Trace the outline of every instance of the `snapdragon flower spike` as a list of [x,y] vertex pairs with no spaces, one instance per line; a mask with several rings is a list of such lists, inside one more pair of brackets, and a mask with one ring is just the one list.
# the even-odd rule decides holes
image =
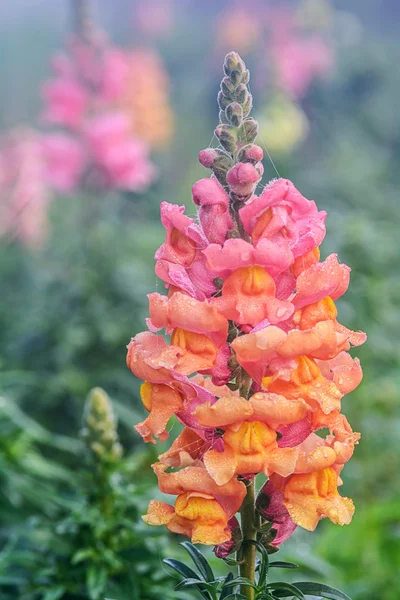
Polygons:
[[[234,515],[241,507],[248,483],[260,472],[270,477],[257,498],[257,509],[263,521],[271,523],[271,533],[260,532],[260,543],[278,546],[299,526],[313,530],[322,516],[342,525],[350,521],[354,508],[350,499],[342,498],[337,491],[343,466],[351,457],[360,436],[352,430],[341,410],[342,398],[361,382],[362,373],[359,361],[348,354],[349,347],[363,344],[366,335],[340,325],[334,301],[344,294],[349,284],[350,269],[333,254],[321,260],[319,247],[324,238],[326,213],[303,196],[288,179],[273,180],[256,196],[256,187],[262,174],[262,149],[254,143],[258,124],[249,116],[252,100],[247,87],[250,75],[239,55],[230,52],[224,63],[225,74],[219,95],[220,121],[216,131],[221,147],[205,149],[198,155],[201,163],[212,170],[212,177],[195,182],[192,191],[194,204],[198,207],[198,220],[185,216],[183,207],[166,203],[161,204],[161,216],[167,238],[156,254],[156,273],[162,278],[169,293],[149,294],[150,316],[147,321],[150,331],[135,335],[128,347],[127,365],[138,378],[145,379],[140,396],[150,416],[136,427],[146,442],[168,439],[168,421],[173,415],[184,428],[154,468],[162,492],[178,496],[175,505],[152,501],[144,521],[190,536],[192,541],[216,546],[216,555],[225,557],[240,544],[239,524]],[[324,439],[317,433],[323,429],[329,430]]]
[[155,168],[149,157],[149,149],[144,140],[132,132],[132,121],[130,113],[123,105],[122,99],[126,94],[131,59],[128,53],[109,44],[104,35],[93,31],[91,36],[75,35],[70,39],[65,53],[56,54],[52,62],[53,78],[44,84],[42,92],[44,103],[42,121],[54,128],[43,136],[43,149],[47,163],[47,179],[56,191],[70,193],[81,187],[100,189],[121,189],[140,193],[149,186],[155,177]]

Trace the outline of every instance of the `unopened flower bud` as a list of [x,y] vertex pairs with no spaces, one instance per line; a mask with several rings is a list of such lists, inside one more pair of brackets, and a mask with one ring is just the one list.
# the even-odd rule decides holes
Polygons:
[[230,189],[238,199],[247,199],[248,196],[251,196],[260,178],[260,174],[256,167],[250,163],[237,163],[227,174],[227,182],[229,185]]
[[241,58],[238,53],[232,51],[226,55],[223,68],[224,68],[224,71],[228,77],[231,77],[232,73],[237,72],[241,74],[246,71],[245,63]]
[[245,143],[253,143],[257,137],[259,128],[257,121],[251,118],[249,118],[244,121],[240,127],[239,132],[239,138],[240,142]]
[[228,124],[228,121],[226,117],[225,110],[220,110],[219,113],[219,122],[222,124]]
[[100,388],[94,388],[90,393],[86,403],[84,415],[84,426],[81,432],[81,435],[88,449],[97,460],[110,463],[119,459],[122,453],[122,448],[118,439],[116,420],[113,411],[111,402],[107,394]]
[[219,138],[221,145],[231,154],[235,153],[236,149],[237,142],[237,138],[235,134],[230,126],[225,124],[218,126],[215,131],[215,135]]
[[250,79],[250,71],[247,69],[243,72],[241,80],[242,83],[247,85],[249,83]]
[[263,151],[261,147],[257,145],[253,144],[248,144],[241,149],[238,154],[238,162],[250,162],[254,165],[259,162],[263,159]]
[[238,103],[242,104],[246,101],[248,96],[250,95],[248,91],[247,86],[243,84],[240,84],[236,89],[235,94],[235,98]]
[[239,55],[235,52],[231,52],[225,57],[224,69],[225,73],[234,84],[238,84],[244,81],[248,80],[248,73],[244,62]]
[[233,98],[233,92],[234,94],[236,88],[232,81],[231,81],[229,77],[226,77],[222,80],[221,85],[221,91],[223,95],[231,98],[231,101]]
[[244,117],[247,117],[251,111],[253,104],[253,99],[250,93],[248,95],[245,100],[242,104],[243,113]]
[[198,156],[199,162],[204,166],[211,169],[218,180],[222,185],[226,185],[226,174],[232,166],[232,158],[221,149],[208,148],[201,151]]
[[198,157],[199,162],[205,167],[210,169],[212,165],[217,156],[217,150],[213,148],[208,148],[200,151]]
[[225,110],[228,105],[232,102],[232,98],[225,96],[221,90],[218,94],[218,104],[221,109],[221,110]]
[[228,120],[234,127],[239,127],[243,120],[243,111],[241,106],[238,102],[234,102],[229,104],[226,108],[225,113]]

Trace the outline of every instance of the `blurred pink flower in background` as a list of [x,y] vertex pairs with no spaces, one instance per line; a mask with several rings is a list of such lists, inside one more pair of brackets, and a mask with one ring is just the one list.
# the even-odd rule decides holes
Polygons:
[[87,105],[87,95],[85,91],[79,83],[73,79],[68,77],[59,77],[53,81],[45,84],[43,87],[43,97],[46,103],[45,111],[42,118],[48,122],[61,125],[72,128],[78,128],[82,123]]
[[125,92],[130,68],[129,54],[108,45],[103,35],[99,35],[90,43],[73,36],[68,45],[68,54],[59,54],[51,61],[55,78],[43,85],[43,96],[45,104],[42,116],[44,122],[60,126],[63,130],[43,135],[43,146],[47,164],[47,175],[49,183],[59,192],[72,192],[80,187],[90,185],[97,188],[128,190],[138,192],[145,190],[155,178],[156,170],[149,157],[149,149],[143,141],[131,133],[130,115],[122,108],[116,108]]
[[277,71],[278,85],[283,89],[292,95],[298,97],[304,96],[309,87],[315,79],[327,73],[333,67],[333,55],[332,51],[326,43],[320,38],[315,36],[308,39],[279,39],[273,49]]
[[88,148],[98,166],[108,178],[105,184],[115,188],[121,188],[139,191],[146,188],[155,175],[155,169],[148,159],[148,151],[144,142],[130,136],[130,125],[129,118],[121,112],[108,113],[95,117],[87,122],[86,133]]
[[273,59],[277,84],[281,89],[293,96],[300,97],[304,95],[314,80],[324,75],[332,69],[334,62],[334,55],[332,47],[320,32],[308,32],[298,25],[295,11],[286,7],[277,7],[269,10],[269,20],[273,25],[270,31],[270,49]]
[[77,188],[85,167],[86,158],[84,150],[80,143],[72,135],[61,133],[43,135],[42,145],[44,154],[46,161],[46,175],[50,185],[60,192],[70,192]]
[[47,216],[50,199],[49,189],[45,182],[46,167],[40,134],[30,129],[20,129],[9,132],[0,142],[0,236],[8,235],[12,238],[16,237],[24,244],[31,247],[39,247],[43,242],[47,232]]
[[[256,85],[261,88],[274,88],[295,98],[304,96],[314,80],[323,76],[332,69],[334,62],[334,52],[329,37],[329,15],[325,15],[327,23],[322,28],[315,14],[313,23],[313,11],[306,1],[301,1],[292,6],[284,2],[273,4],[267,1],[249,0],[244,4],[240,2],[230,2],[220,13],[217,20],[216,43],[217,55],[224,54],[233,48],[245,56],[257,50],[256,60],[262,63],[256,72]],[[328,5],[321,3],[320,12],[328,11]],[[264,46],[264,53],[259,49]]]

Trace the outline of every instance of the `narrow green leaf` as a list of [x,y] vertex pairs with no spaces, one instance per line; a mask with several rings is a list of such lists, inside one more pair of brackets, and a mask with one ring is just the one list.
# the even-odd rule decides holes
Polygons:
[[297,582],[293,584],[293,585],[305,594],[309,595],[320,596],[329,600],[351,600],[351,598],[344,593],[337,589],[326,585],[317,583],[309,582]]
[[210,583],[202,581],[200,581],[197,579],[182,579],[177,585],[175,589],[179,589],[183,587],[191,587],[195,586],[200,589],[210,591],[214,591],[214,586]]
[[248,578],[244,577],[237,577],[226,583],[225,582],[225,587],[233,587],[237,585],[247,585],[253,588],[257,588],[258,587],[255,583],[251,582]]
[[262,524],[259,530],[259,532],[263,534],[266,533],[271,530],[274,524],[272,523],[274,522],[267,522],[263,524]]
[[198,584],[197,588],[203,597],[207,600],[212,600],[210,595],[204,588],[201,588],[201,584],[205,583],[195,571],[180,561],[170,558],[166,558],[168,559],[163,559],[163,563],[171,567],[181,575],[185,578],[183,581],[188,580],[195,580]]
[[293,596],[301,600],[305,600],[305,597],[301,590],[297,587],[297,583],[293,585],[288,583],[282,582],[274,582],[269,584],[268,588],[274,591],[274,594],[279,597],[288,597]]
[[210,565],[205,557],[194,545],[189,542],[184,542],[180,545],[182,545],[191,557],[195,565],[198,569],[204,580],[209,582],[215,580],[215,577]]
[[241,564],[241,562],[236,560],[229,557],[223,559],[225,563],[229,566],[237,566]]
[[163,559],[163,563],[169,566],[176,571],[181,575],[186,578],[190,578],[197,579],[201,582],[200,576],[193,570],[180,561],[172,558],[166,558],[168,559]]
[[220,598],[220,600],[226,600],[226,598],[229,594],[230,586],[225,584],[229,584],[229,582],[233,580],[234,576],[232,572],[230,572],[226,577],[224,581],[224,583],[221,589]]
[[243,595],[239,593],[234,593],[227,596],[225,596],[224,600],[247,600],[247,598]]
[[269,566],[271,567],[282,568],[287,568],[292,569],[297,568],[300,566],[294,563],[281,561],[272,561],[274,562],[270,562]]
[[77,551],[72,557],[71,562],[71,564],[78,564],[78,563],[93,557],[94,553],[94,550],[90,548],[85,548],[87,549],[82,549]]
[[86,574],[86,584],[89,596],[91,600],[98,600],[101,594],[104,590],[106,582],[107,573],[106,568],[93,565],[87,569]]
[[66,589],[62,586],[58,586],[55,588],[53,588],[47,591],[43,597],[43,600],[57,600],[62,597]]

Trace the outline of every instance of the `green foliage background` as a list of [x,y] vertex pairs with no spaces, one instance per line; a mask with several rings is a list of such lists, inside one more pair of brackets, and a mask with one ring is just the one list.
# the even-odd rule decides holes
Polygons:
[[[187,2],[176,21],[174,31],[158,44],[173,83],[172,96],[176,120],[175,139],[166,152],[153,157],[161,172],[158,182],[144,195],[58,198],[51,208],[51,234],[42,251],[33,253],[6,239],[0,241],[0,275],[2,295],[0,320],[0,596],[6,600],[70,600],[103,597],[103,588],[115,600],[188,597],[175,591],[161,564],[163,555],[180,555],[174,537],[140,524],[140,517],[149,499],[157,493],[150,467],[157,450],[145,447],[132,429],[143,413],[138,396],[138,384],[125,367],[125,347],[131,336],[145,328],[146,294],[160,288],[153,271],[153,254],[164,238],[157,211],[162,200],[190,205],[190,185],[207,174],[196,161],[198,151],[209,144],[217,114],[215,98],[220,76],[219,57],[210,56],[217,12],[216,4]],[[362,441],[344,472],[343,494],[354,498],[357,510],[351,526],[342,529],[323,521],[315,534],[298,531],[283,547],[280,558],[300,563],[304,574],[342,588],[355,600],[398,600],[400,585],[400,456],[398,446],[400,427],[399,377],[400,355],[399,195],[400,183],[400,116],[397,99],[400,94],[398,28],[389,17],[399,12],[394,2],[380,2],[381,24],[376,23],[377,3],[354,2],[352,16],[361,32],[355,42],[340,49],[335,70],[328,80],[314,85],[301,103],[312,125],[309,137],[301,147],[289,154],[273,157],[280,175],[291,179],[302,192],[328,211],[327,236],[322,246],[323,256],[335,251],[353,270],[350,290],[339,303],[340,320],[350,328],[366,330],[370,339],[358,352],[364,371],[364,382],[345,402],[344,410],[356,431],[362,431]],[[0,100],[0,124],[4,130],[21,122],[33,123],[40,106],[38,87],[46,74],[49,55],[60,46],[69,23],[65,5],[48,13],[35,2],[24,12],[18,4],[1,9],[0,42],[0,75],[3,91]],[[118,512],[102,521],[104,528],[122,528],[130,540],[126,547],[104,548],[97,510],[87,489],[92,470],[83,460],[84,452],[79,436],[85,397],[93,386],[102,386],[110,395],[119,420],[119,434],[126,453],[116,466],[109,493],[118,497]],[[99,19],[121,43],[135,42],[122,16],[131,3],[118,0],[113,11],[104,1],[96,4]],[[93,551],[109,550],[109,563],[100,565],[90,554],[71,561],[87,540]],[[266,179],[276,176],[271,163],[265,160]],[[255,108],[261,110],[264,97],[255,97]]]

